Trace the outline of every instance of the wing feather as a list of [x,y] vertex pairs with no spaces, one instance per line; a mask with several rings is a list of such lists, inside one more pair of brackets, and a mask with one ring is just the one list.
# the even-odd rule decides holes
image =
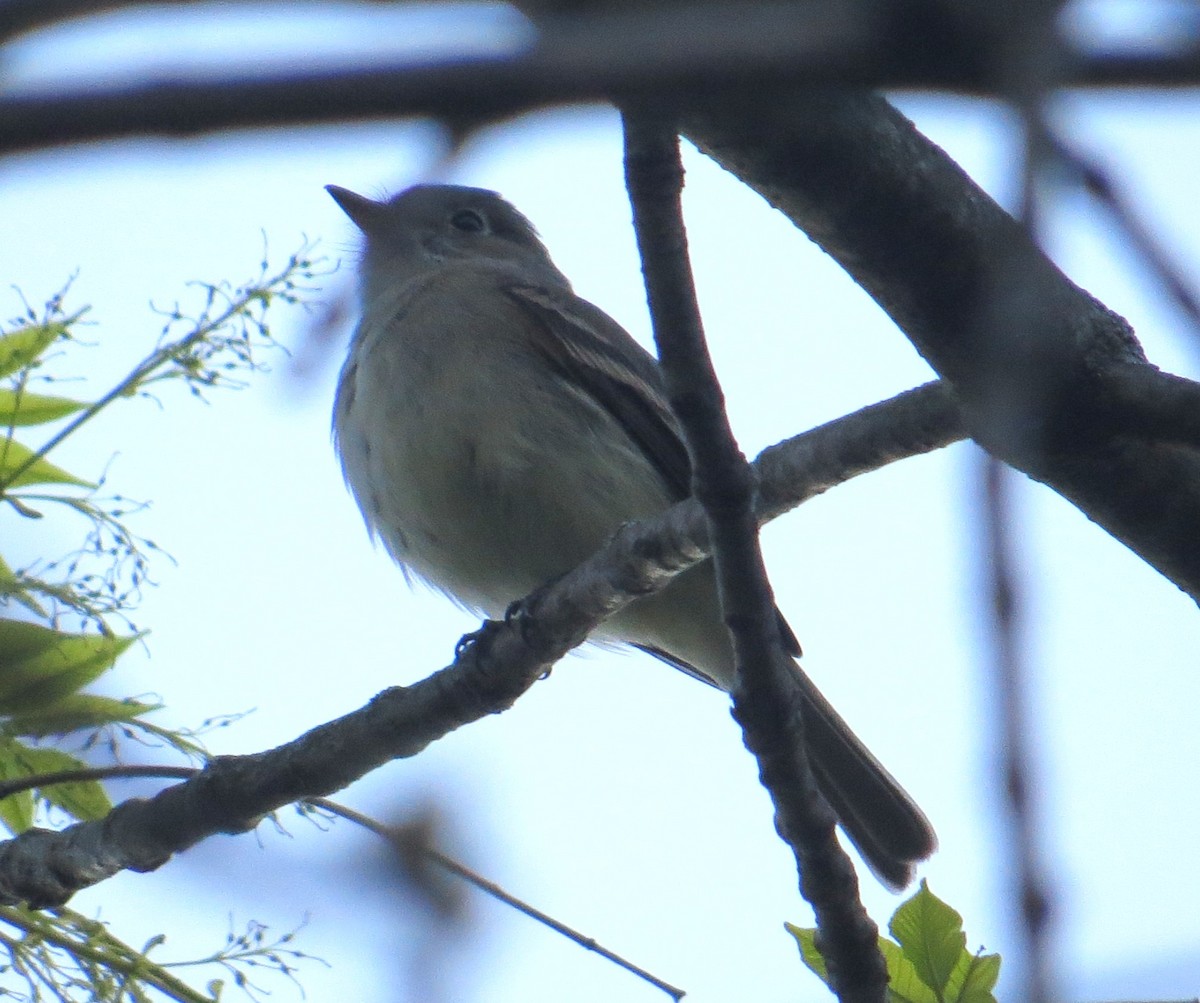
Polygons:
[[680,428],[668,403],[656,360],[615,321],[598,308],[571,294],[528,285],[509,285],[504,292],[535,320],[540,341],[535,344],[548,364],[607,411],[656,468],[674,501],[682,500],[691,494],[691,464]]

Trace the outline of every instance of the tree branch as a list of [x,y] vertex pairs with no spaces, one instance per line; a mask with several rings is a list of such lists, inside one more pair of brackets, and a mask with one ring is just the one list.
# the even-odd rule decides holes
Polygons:
[[[0,99],[0,150],[156,132],[179,135],[222,128],[426,114],[460,125],[559,101],[688,93],[696,95],[687,119],[690,138],[781,209],[832,254],[895,319],[936,369],[954,384],[972,434],[997,455],[1058,491],[1196,599],[1200,597],[1200,537],[1192,531],[1200,515],[1200,457],[1171,441],[1132,442],[1115,431],[1095,435],[1106,414],[1108,371],[1118,364],[1145,362],[1127,324],[1074,285],[1029,244],[1012,222],[952,161],[882,99],[853,91],[798,91],[794,84],[830,81],[951,85],[964,76],[991,88],[990,58],[976,38],[954,61],[931,59],[924,48],[899,44],[916,29],[922,38],[972,36],[957,20],[934,28],[939,4],[883,5],[884,14],[847,18],[839,0],[764,8],[761,21],[747,16],[745,5],[715,5],[699,18],[691,5],[542,21],[539,46],[516,57],[423,67],[259,79],[150,85],[112,92]],[[1049,319],[1038,331],[1013,331],[1007,345],[1024,377],[1020,419],[1036,433],[1011,449],[996,441],[987,418],[991,362],[975,334],[989,274],[1026,274],[1028,294],[1046,299]],[[753,59],[717,59],[731,31],[741,42],[732,51],[770,54],[763,67]],[[1098,61],[1076,58],[1063,79],[1086,82]],[[896,74],[894,59],[912,58],[923,76]],[[680,44],[666,54],[656,41],[668,25]],[[1005,256],[1028,263],[1018,270],[991,267]],[[658,31],[632,31],[639,17],[651,18]],[[1200,62],[1196,52],[1182,52],[1176,62]],[[1091,75],[1110,86],[1113,75]]]
[[858,474],[882,468],[892,462],[935,450],[967,437],[965,426],[954,394],[945,382],[931,382],[764,449],[754,463],[760,481],[757,508],[760,521],[764,523]]
[[428,833],[411,833],[403,826],[382,823],[371,817],[328,799],[321,798],[311,801],[313,805],[358,825],[389,842],[401,857],[416,855],[422,860],[430,862],[493,898],[539,923],[662,991],[677,1002],[687,996],[685,992],[605,947],[594,938],[581,933],[550,915],[511,894],[497,884],[483,877],[444,853],[428,837]]
[[1119,418],[1120,430],[1128,435],[1163,444],[1172,444],[1200,449],[1200,384],[1184,378],[1163,372],[1152,366],[1125,366],[1115,368],[1109,373],[1106,388],[1110,394],[1110,405]]
[[[1138,431],[1129,413],[1117,407],[1116,375],[1139,365],[1147,370],[1143,383],[1155,379],[1128,324],[1066,278],[1007,215],[955,163],[882,98],[849,90],[778,93],[769,99],[715,98],[694,101],[684,120],[685,134],[804,229],[888,312],[932,366],[951,383],[972,436],[1000,458],[1055,489],[1195,599],[1200,596],[1200,454],[1170,443],[1131,439]],[[995,338],[986,336],[985,310],[1010,294],[1039,302],[1037,327],[1008,326]],[[1008,290],[996,288],[997,276],[1008,276],[1021,284]],[[996,385],[998,371],[1011,377]]]
[[[521,616],[481,631],[481,642],[464,645],[455,663],[412,685],[384,690],[362,709],[323,725],[276,749],[247,756],[217,758],[193,780],[165,789],[153,798],[124,801],[102,820],[76,824],[58,832],[34,828],[0,844],[0,902],[43,907],[64,903],[75,893],[123,870],[150,871],[209,835],[250,831],[263,816],[293,801],[331,794],[392,759],[412,756],[459,726],[506,709],[565,653],[582,642],[603,619],[636,598],[664,587],[674,575],[706,557],[707,530],[699,504],[689,499],[655,520],[622,527],[602,551],[525,602]],[[790,450],[824,457],[837,450],[820,443],[851,437],[857,427],[871,443],[889,439],[875,430],[896,415],[910,414],[907,425],[917,430],[907,455],[921,453],[960,436],[956,415],[946,410],[942,391],[934,384],[813,430],[775,448],[764,483],[768,494],[789,504],[827,489],[835,479],[825,462],[805,484],[789,488],[775,482],[779,471],[804,481],[800,461]],[[880,466],[902,457],[904,448],[892,441],[874,453]],[[924,401],[930,421],[911,420]],[[944,423],[940,444],[930,426]],[[852,450],[863,464],[868,450]],[[843,481],[867,469],[844,472]]]
[[[601,945],[593,938],[583,934],[508,892],[503,888],[438,849],[428,825],[388,824],[328,798],[306,798],[303,803],[344,819],[367,830],[391,844],[396,853],[403,857],[415,857],[433,864],[475,888],[660,989],[678,1001],[687,994]],[[0,782],[0,799],[22,791],[39,790],[55,785],[118,778],[129,779],[162,778],[191,779],[202,772],[202,768],[165,765],[116,765],[105,767],[94,767],[25,776]]]
[[[575,16],[537,16],[538,44],[516,55],[418,65],[402,61],[376,69],[199,79],[160,79],[113,90],[91,82],[46,96],[12,96],[0,99],[0,153],[38,149],[62,144],[149,135],[186,136],[220,130],[428,115],[457,129],[564,102],[676,98],[683,93],[762,95],[764,89],[845,86],[891,89],[934,89],[979,94],[996,94],[994,41],[977,21],[939,0],[809,0],[805,3],[726,3],[629,5]],[[1200,83],[1200,51],[1124,54],[1075,54],[1063,79],[1066,86],[1195,86]],[[0,2],[0,38],[77,15],[85,5],[78,0],[54,0],[47,10],[38,0]],[[136,0],[107,0],[101,10],[144,5]]]
[[784,652],[774,601],[758,541],[758,525],[753,509],[754,477],[734,438],[704,336],[689,258],[682,214],[683,171],[676,132],[669,119],[642,108],[624,113],[626,176],[655,338],[673,410],[683,427],[693,463],[692,488],[709,522],[722,613],[731,635],[736,667],[732,709],[775,807],[777,829],[796,856],[802,894],[815,911],[820,949],[828,965],[830,983],[840,1000],[885,1003],[888,974],[878,946],[878,929],[861,904],[854,866],[836,838],[836,815],[819,791],[805,752],[801,689],[791,658]]

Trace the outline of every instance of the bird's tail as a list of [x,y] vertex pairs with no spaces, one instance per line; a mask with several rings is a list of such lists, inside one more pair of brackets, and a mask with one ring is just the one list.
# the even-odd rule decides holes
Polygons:
[[[798,665],[795,666],[804,697],[803,712],[807,753],[818,787],[836,813],[844,831],[880,880],[895,890],[910,883],[915,864],[933,854],[937,841],[928,819],[907,793],[871,753]],[[726,691],[734,684],[734,658],[720,611],[710,565],[704,564],[685,572],[665,591],[634,604],[608,624],[616,638],[630,641],[643,650]],[[778,623],[784,648],[798,657],[800,646],[781,615]]]
[[895,891],[911,883],[914,865],[932,854],[938,843],[933,829],[921,809],[861,741],[802,670],[796,667],[802,684],[805,739],[810,765],[820,790],[833,809],[844,831],[877,877]]

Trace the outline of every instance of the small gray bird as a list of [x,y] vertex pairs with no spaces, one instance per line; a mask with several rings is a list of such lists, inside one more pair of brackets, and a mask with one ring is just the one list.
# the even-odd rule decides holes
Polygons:
[[[368,526],[407,573],[425,580],[471,609],[497,618],[514,601],[585,560],[624,522],[658,514],[690,494],[690,461],[654,358],[607,314],[574,294],[528,220],[495,192],[458,186],[419,185],[381,203],[332,185],[327,190],[366,237],[359,273],[362,316],[339,380],[334,413],[335,440],[347,481]],[[806,699],[806,743],[814,775],[847,834],[880,880],[896,890],[910,883],[914,863],[931,855],[937,842],[927,818],[796,666]],[[661,593],[635,602],[601,626],[598,638],[629,643],[724,690],[733,685],[734,663],[709,562],[685,572]],[[784,640],[798,656],[800,647],[780,617]]]

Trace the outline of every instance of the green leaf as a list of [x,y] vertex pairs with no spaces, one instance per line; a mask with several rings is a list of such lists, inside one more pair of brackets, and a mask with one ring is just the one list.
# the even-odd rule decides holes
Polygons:
[[899,945],[883,937],[879,937],[879,946],[886,962],[889,978],[888,995],[889,1003],[942,1003],[932,989],[923,982],[911,960],[906,956]]
[[39,458],[12,481],[7,480],[12,472],[22,467],[35,454],[32,450],[13,439],[0,440],[0,484],[7,488],[38,483],[66,483],[91,488],[96,487],[94,483],[80,479],[51,463],[44,458]]
[[[897,943],[880,936],[879,947],[885,960],[889,978],[888,1003],[997,1003],[992,992],[998,980],[1001,959],[999,955],[971,954],[966,950],[961,915],[931,893],[926,882],[922,881],[919,890],[896,910],[888,926]],[[826,963],[815,946],[816,930],[785,923],[785,927],[797,941],[804,964],[829,985]]]
[[162,705],[146,703],[129,699],[117,699],[89,694],[73,693],[41,710],[16,716],[9,720],[7,727],[14,734],[38,737],[66,734],[73,731],[94,729],[110,724],[132,721],[145,714],[160,709]]
[[931,988],[939,998],[944,998],[949,980],[965,951],[966,937],[963,931],[961,915],[930,892],[927,882],[922,880],[919,890],[897,909],[889,924],[889,930],[915,968],[922,982]]
[[993,991],[998,980],[1001,960],[998,954],[985,954],[971,955],[964,951],[964,963],[958,967],[947,989],[946,998],[949,1003],[997,1003]]
[[96,678],[110,667],[114,661],[136,638],[59,632],[36,624],[0,619],[0,708],[0,714],[17,715],[42,712]]
[[0,337],[0,377],[7,376],[24,368],[32,362],[61,335],[67,331],[67,325],[62,323],[33,324],[22,327]]
[[10,389],[0,388],[0,427],[24,426],[40,424],[57,420],[83,409],[88,403],[58,396],[40,395],[24,392],[18,393]]
[[[9,796],[0,801],[0,814],[6,826],[14,833],[23,832],[33,824],[35,801],[33,790],[25,790]],[[30,775],[31,770],[21,757],[21,753],[29,748],[23,743],[10,738],[0,739],[0,780],[20,779]]]
[[[100,783],[93,780],[48,785],[37,790],[41,797],[79,821],[101,819],[111,811],[111,802]],[[88,769],[87,763],[58,749],[28,746],[18,742],[13,742],[12,761],[24,768],[16,777]]]
[[825,960],[816,947],[815,942],[816,928],[802,928],[785,922],[785,928],[797,941],[803,963],[828,986],[828,974]]
[[32,826],[34,813],[34,797],[32,791],[23,791],[0,800],[0,820],[13,834],[25,831]]
[[[912,962],[904,954],[900,946],[880,936],[879,947],[886,962],[889,979],[888,995],[889,1003],[941,1003],[931,989],[922,982]],[[826,962],[815,946],[816,929],[810,928],[801,928],[785,922],[785,927],[797,941],[803,963],[829,986]]]

